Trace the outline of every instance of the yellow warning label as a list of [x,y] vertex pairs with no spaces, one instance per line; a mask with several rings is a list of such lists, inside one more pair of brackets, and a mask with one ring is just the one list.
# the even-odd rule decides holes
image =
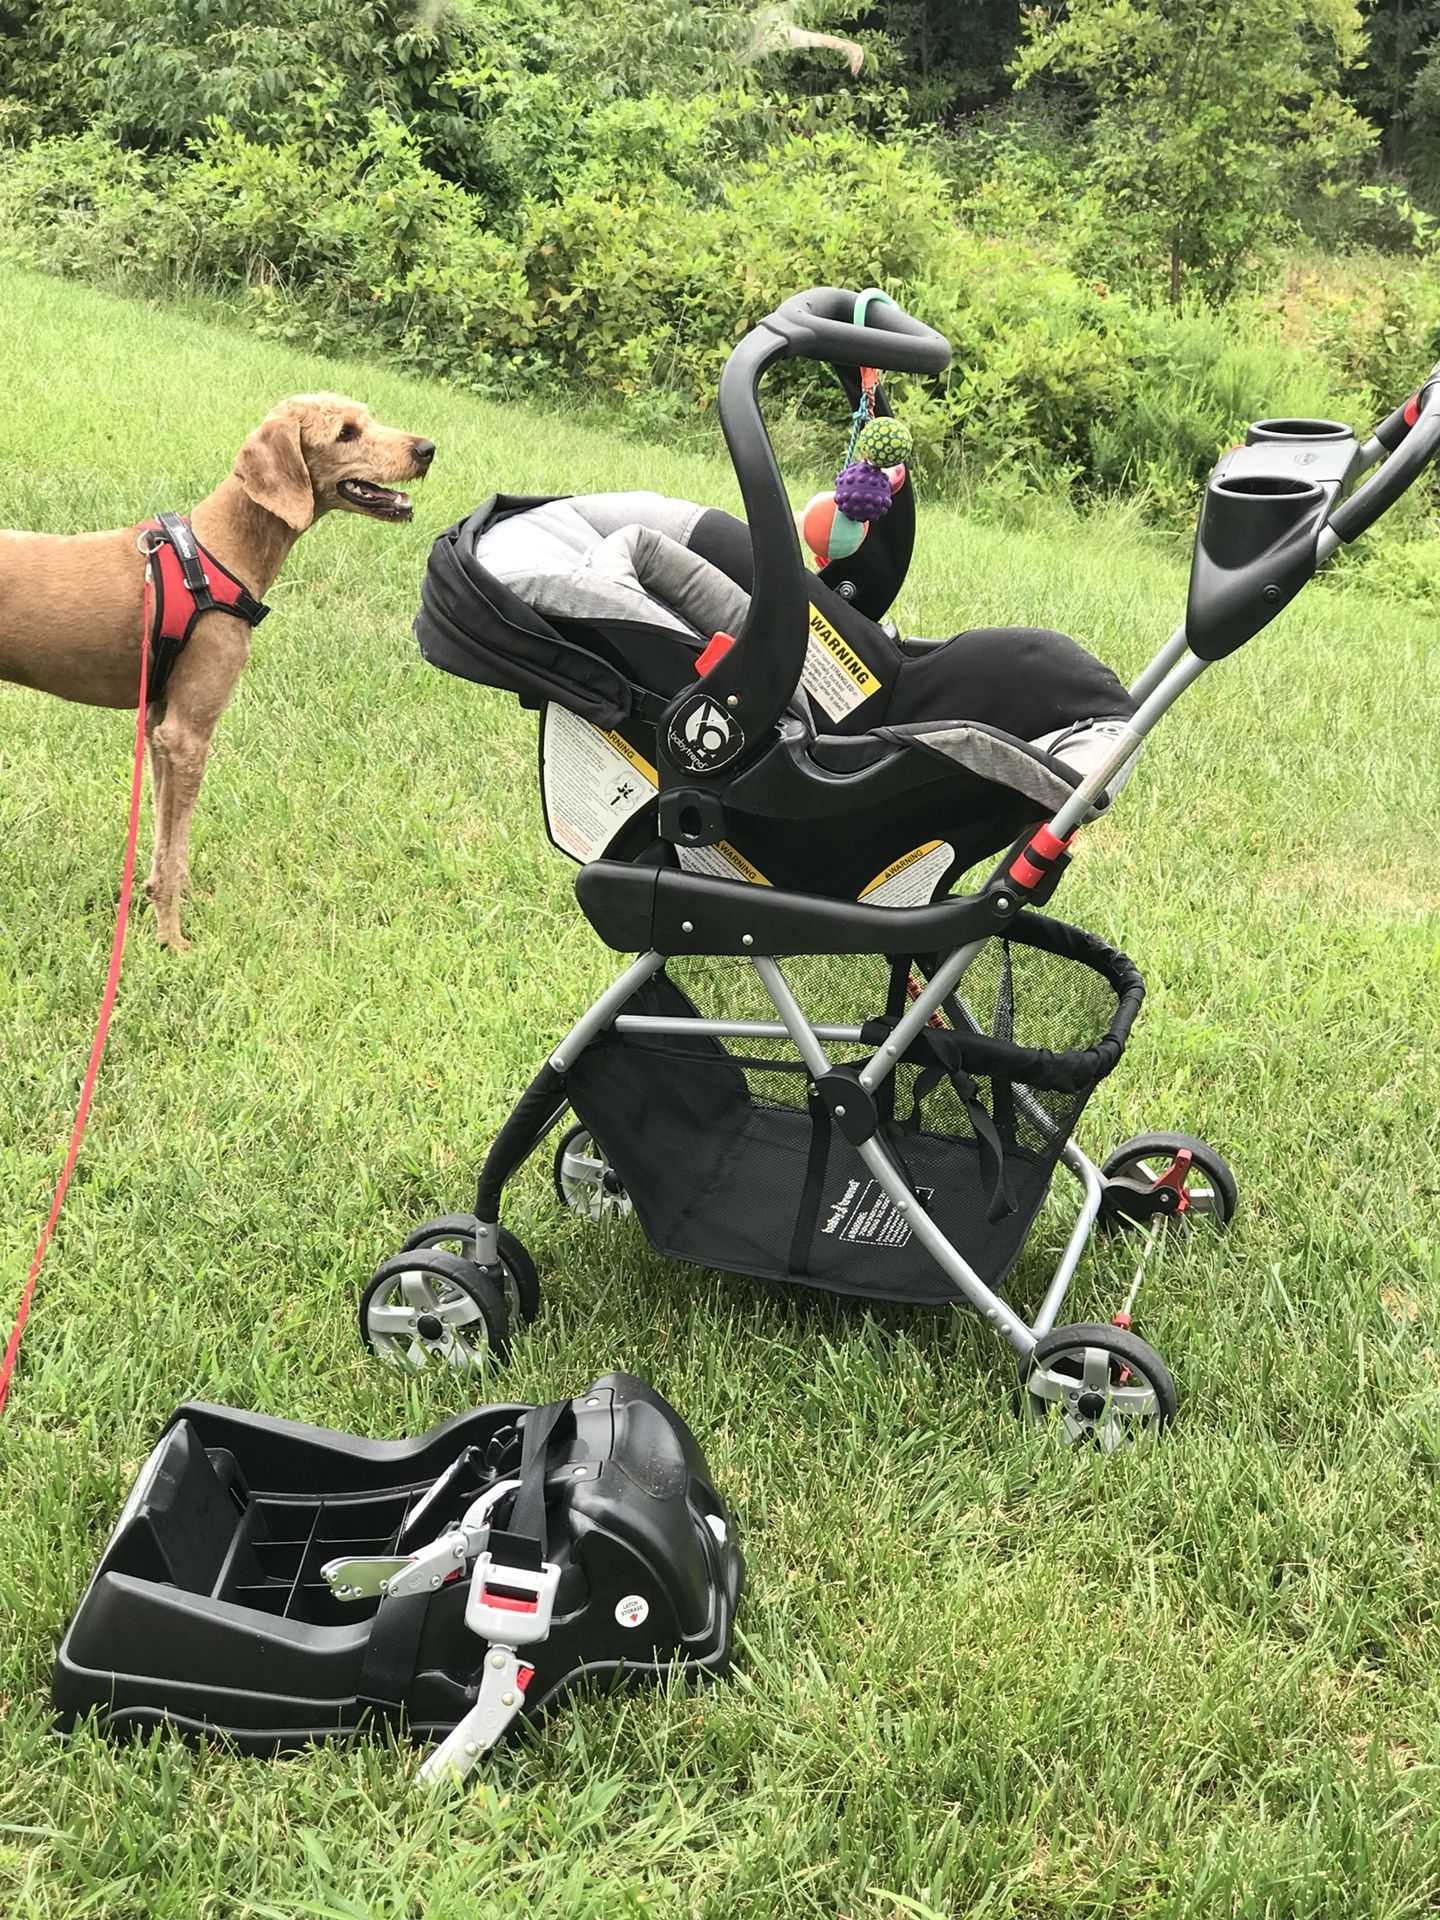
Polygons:
[[619,733],[596,728],[596,731],[652,785],[658,787],[658,775],[656,769]]
[[920,846],[891,863],[865,887],[858,900],[877,906],[902,907],[929,904],[937,884],[954,861],[954,847],[943,841],[933,841]]
[[728,842],[722,840],[715,843],[715,850],[726,860],[750,883],[768,886],[772,884],[754,864]]
[[728,879],[739,877],[752,884],[767,886],[773,885],[754,864],[728,842],[721,840],[709,846],[695,848],[682,846],[677,849],[678,860],[683,870]]
[[867,698],[880,690],[882,683],[819,610],[811,606],[809,621],[810,631],[861,691],[862,698]]

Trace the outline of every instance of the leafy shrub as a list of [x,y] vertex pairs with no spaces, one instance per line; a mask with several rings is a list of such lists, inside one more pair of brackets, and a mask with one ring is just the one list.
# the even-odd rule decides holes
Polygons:
[[220,116],[255,142],[296,144],[315,159],[362,135],[376,109],[390,114],[421,138],[439,170],[482,189],[488,186],[482,110],[476,96],[453,83],[450,71],[466,52],[471,37],[453,9],[432,6],[417,14],[382,0],[157,0],[146,7],[142,28],[130,0],[33,0],[23,42],[45,54],[42,66],[16,64],[7,89],[35,100],[46,132],[103,132],[119,145],[152,153],[182,151],[205,121]]
[[[147,163],[93,137],[43,142],[21,153],[0,182],[0,227],[25,230],[33,256],[69,272],[123,271],[131,283],[172,285],[178,271],[240,294],[261,331],[325,350],[352,348],[357,338],[398,362],[484,391],[531,392],[563,380],[638,409],[653,430],[672,431],[705,409],[734,339],[789,292],[806,283],[884,285],[955,341],[955,363],[945,380],[894,383],[925,460],[997,505],[1034,491],[1144,491],[1166,516],[1191,512],[1196,482],[1246,419],[1268,411],[1332,411],[1339,402],[1313,364],[1277,344],[1244,343],[1213,313],[1151,311],[1044,258],[1017,238],[983,239],[953,216],[946,181],[922,151],[900,139],[883,146],[834,130],[784,136],[764,158],[739,162],[707,202],[669,174],[644,168],[605,191],[598,162],[557,199],[524,198],[503,231],[487,225],[478,198],[428,170],[416,139],[376,112],[344,152],[316,162],[297,145],[262,146],[220,121],[190,160]],[[1336,317],[1332,346],[1348,381],[1377,384],[1387,335],[1382,311],[1369,335]],[[1397,333],[1394,359],[1413,346],[1413,326]],[[823,463],[836,420],[814,439]],[[649,140],[645,102],[629,102]]]
[[[93,107],[97,128],[32,141],[0,167],[0,240],[54,270],[162,290],[199,284],[236,302],[259,331],[322,350],[364,350],[474,389],[510,395],[588,390],[652,434],[683,434],[703,415],[735,338],[797,287],[817,283],[884,286],[955,341],[955,363],[946,379],[894,383],[926,464],[996,510],[1033,493],[1140,495],[1160,518],[1188,519],[1199,478],[1248,418],[1272,411],[1362,413],[1411,385],[1437,306],[1434,268],[1323,283],[1298,303],[1255,293],[1241,304],[1239,329],[1202,309],[1153,310],[1127,287],[1134,242],[1073,179],[1079,131],[1065,112],[1031,97],[927,139],[905,129],[901,97],[882,86],[865,99],[779,92],[753,55],[754,20],[740,3],[682,8],[657,0],[575,9],[562,0],[467,0],[417,21],[373,0],[276,0],[263,21],[254,0],[159,0],[174,56],[122,103],[134,58],[120,0],[0,0],[29,11],[22,57],[0,53],[0,76],[27,115],[37,110],[37,46],[53,53],[52,119]],[[810,369],[779,369],[769,411],[787,448],[822,471],[838,449],[836,398]],[[453,108],[465,125],[463,156],[441,122]]]

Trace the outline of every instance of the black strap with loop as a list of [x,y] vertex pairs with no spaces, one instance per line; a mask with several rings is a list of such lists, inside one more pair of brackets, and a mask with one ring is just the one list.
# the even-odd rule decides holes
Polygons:
[[788,1257],[788,1271],[799,1278],[811,1272],[811,1256],[822,1196],[823,1182],[829,1156],[833,1122],[828,1106],[812,1089],[807,1089],[807,1104],[811,1128],[804,1180]]
[[[811,1128],[804,1180],[789,1252],[788,1271],[795,1277],[809,1276],[823,1193],[824,1176],[828,1167],[834,1124],[829,1106],[815,1091],[807,1091],[807,1105]],[[926,1205],[902,1150],[901,1131],[893,1122],[893,1076],[889,1076],[875,1099],[879,1120],[878,1132],[913,1200],[923,1209]]]
[[558,1433],[566,1424],[573,1432],[574,1406],[567,1400],[533,1408],[526,1414],[522,1428],[523,1444],[517,1476],[521,1483],[514,1496],[506,1528],[490,1527],[489,1550],[496,1565],[508,1564],[538,1572],[545,1561],[547,1549],[546,1474],[550,1449]]
[[961,1036],[949,1029],[925,1028],[917,1041],[932,1055],[931,1063],[920,1070],[914,1084],[912,1109],[904,1124],[913,1131],[920,1128],[922,1102],[944,1080],[951,1082],[971,1124],[979,1150],[982,1174],[989,1192],[988,1219],[993,1225],[1015,1211],[1018,1204],[1010,1185],[1003,1142],[992,1115],[983,1102],[977,1082],[963,1069]]
[[[532,1408],[524,1417],[522,1453],[515,1476],[519,1480],[506,1529],[490,1528],[489,1548],[495,1563],[539,1572],[547,1553],[546,1474],[553,1442],[567,1423],[573,1432],[573,1404],[568,1400]],[[365,1649],[357,1690],[358,1702],[383,1719],[393,1719],[403,1712],[415,1671],[431,1593],[382,1597]]]

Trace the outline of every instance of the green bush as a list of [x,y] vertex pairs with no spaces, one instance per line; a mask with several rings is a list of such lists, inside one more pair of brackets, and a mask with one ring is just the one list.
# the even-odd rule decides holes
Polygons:
[[[160,0],[141,37],[123,0],[0,0],[0,23],[20,20],[0,52],[0,133],[19,140],[0,168],[0,245],[52,270],[163,292],[198,286],[233,302],[260,331],[325,351],[363,349],[474,390],[509,396],[587,392],[648,434],[685,434],[703,417],[736,337],[804,284],[882,285],[955,342],[948,378],[894,383],[927,470],[996,512],[1031,494],[1139,496],[1159,519],[1188,520],[1203,472],[1251,416],[1278,411],[1364,416],[1412,385],[1434,329],[1440,274],[1422,252],[1410,268],[1310,289],[1304,325],[1279,303],[1248,294],[1226,320],[1198,307],[1153,310],[1135,291],[1135,241],[1074,178],[1083,132],[1071,110],[1030,96],[923,137],[906,126],[904,96],[884,79],[855,89],[782,88],[784,55],[759,55],[755,11],[737,0],[677,8],[672,1],[460,0],[415,14],[384,0]],[[782,369],[770,407],[780,439],[812,470],[839,456],[842,420],[832,392],[816,407],[814,371]]]
[[[623,403],[651,428],[671,429],[707,408],[725,357],[739,335],[798,285],[881,284],[953,339],[956,361],[945,380],[894,383],[925,462],[996,506],[1032,492],[1144,492],[1163,517],[1189,514],[1197,481],[1245,420],[1265,412],[1354,410],[1312,356],[1236,333],[1212,312],[1150,310],[1045,258],[1017,236],[983,239],[954,215],[945,178],[922,149],[899,137],[884,145],[835,129],[783,136],[764,157],[738,162],[708,201],[667,172],[640,167],[605,190],[598,159],[558,198],[525,197],[501,230],[487,224],[479,198],[427,169],[418,141],[377,111],[343,151],[317,162],[296,144],[262,145],[218,121],[190,159],[145,161],[93,136],[44,141],[18,153],[0,179],[0,229],[21,237],[30,257],[72,274],[122,273],[129,284],[168,287],[187,280],[239,296],[261,331],[327,350],[364,345],[400,363],[485,392],[532,393],[562,382]],[[1357,389],[1413,379],[1414,331],[1383,309],[1368,332],[1338,321],[1324,340],[1331,365]],[[677,107],[630,102],[632,132],[641,146]]]

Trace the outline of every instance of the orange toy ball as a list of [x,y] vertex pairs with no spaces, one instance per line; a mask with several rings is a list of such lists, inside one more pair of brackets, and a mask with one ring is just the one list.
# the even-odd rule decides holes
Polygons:
[[853,521],[838,510],[833,490],[814,496],[798,516],[801,535],[818,565],[823,566],[832,560],[849,557],[860,547],[868,532],[868,523]]

